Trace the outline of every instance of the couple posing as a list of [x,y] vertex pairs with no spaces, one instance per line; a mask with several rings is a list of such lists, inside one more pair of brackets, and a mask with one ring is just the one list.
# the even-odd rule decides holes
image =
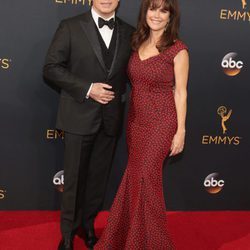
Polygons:
[[[93,0],[91,10],[81,15],[62,21],[55,35],[48,52],[44,69],[44,77],[61,89],[61,94],[56,127],[65,131],[64,176],[65,180],[61,211],[61,227],[62,237],[58,249],[72,250],[75,233],[80,226],[84,228],[86,245],[91,249],[109,250],[138,250],[142,249],[153,250],[175,249],[168,232],[162,183],[162,166],[165,158],[182,152],[184,146],[188,69],[188,54],[186,45],[178,39],[179,13],[177,0],[142,0],[138,23],[136,30],[115,15],[120,0]],[[126,86],[129,78],[132,86],[127,128],[127,139],[129,155],[127,167],[109,215],[108,223],[99,241],[95,236],[94,223],[95,218],[102,206],[114,151],[124,109]]]

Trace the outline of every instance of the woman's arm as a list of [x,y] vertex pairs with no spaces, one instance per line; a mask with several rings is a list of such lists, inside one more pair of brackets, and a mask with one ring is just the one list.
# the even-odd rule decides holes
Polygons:
[[189,58],[187,50],[182,50],[175,56],[174,61],[175,86],[174,95],[177,114],[177,131],[173,139],[170,156],[171,156],[175,155],[183,151],[184,146],[185,136],[185,126],[187,107],[187,86],[189,67]]

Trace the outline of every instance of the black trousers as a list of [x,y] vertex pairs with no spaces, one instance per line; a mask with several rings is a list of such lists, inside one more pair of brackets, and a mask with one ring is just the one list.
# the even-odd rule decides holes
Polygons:
[[65,133],[64,172],[64,190],[62,195],[61,216],[61,231],[63,236],[66,237],[72,236],[81,224],[87,230],[94,225],[93,224],[95,217],[102,207],[108,179],[110,171],[117,138],[115,137],[106,135],[104,129],[101,127],[97,134],[91,135],[78,135],[67,133]]

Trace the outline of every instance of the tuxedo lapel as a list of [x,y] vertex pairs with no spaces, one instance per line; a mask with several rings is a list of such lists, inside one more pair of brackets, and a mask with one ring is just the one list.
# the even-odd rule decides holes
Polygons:
[[124,55],[124,50],[126,50],[126,48],[124,48],[124,45],[127,44],[126,41],[127,43],[126,39],[130,39],[126,36],[126,30],[125,32],[124,26],[121,21],[118,17],[116,17],[117,21],[117,35],[116,46],[114,58],[112,64],[112,65],[109,72],[109,78],[110,78],[114,75],[116,67],[115,67],[117,63],[120,59],[119,58]]
[[107,70],[103,59],[102,52],[99,42],[97,33],[96,32],[95,22],[94,21],[91,15],[91,11],[87,12],[83,19],[80,22],[82,28],[85,33],[86,36],[89,41],[91,46],[95,53],[99,61],[105,72],[107,72]]
[[120,28],[121,30],[119,19],[117,19],[116,23],[117,27],[117,31],[115,32],[117,32],[116,41],[116,45],[115,52],[111,67],[109,73],[109,78],[112,77],[113,72],[114,74],[114,69],[117,59],[120,46],[121,40],[121,35]]

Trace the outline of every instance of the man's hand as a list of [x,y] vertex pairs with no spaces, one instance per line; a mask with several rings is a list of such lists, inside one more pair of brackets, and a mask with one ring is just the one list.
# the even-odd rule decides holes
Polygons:
[[112,87],[111,85],[103,83],[93,83],[89,96],[96,101],[102,104],[107,104],[112,100],[115,98],[114,93],[115,92],[111,91]]

